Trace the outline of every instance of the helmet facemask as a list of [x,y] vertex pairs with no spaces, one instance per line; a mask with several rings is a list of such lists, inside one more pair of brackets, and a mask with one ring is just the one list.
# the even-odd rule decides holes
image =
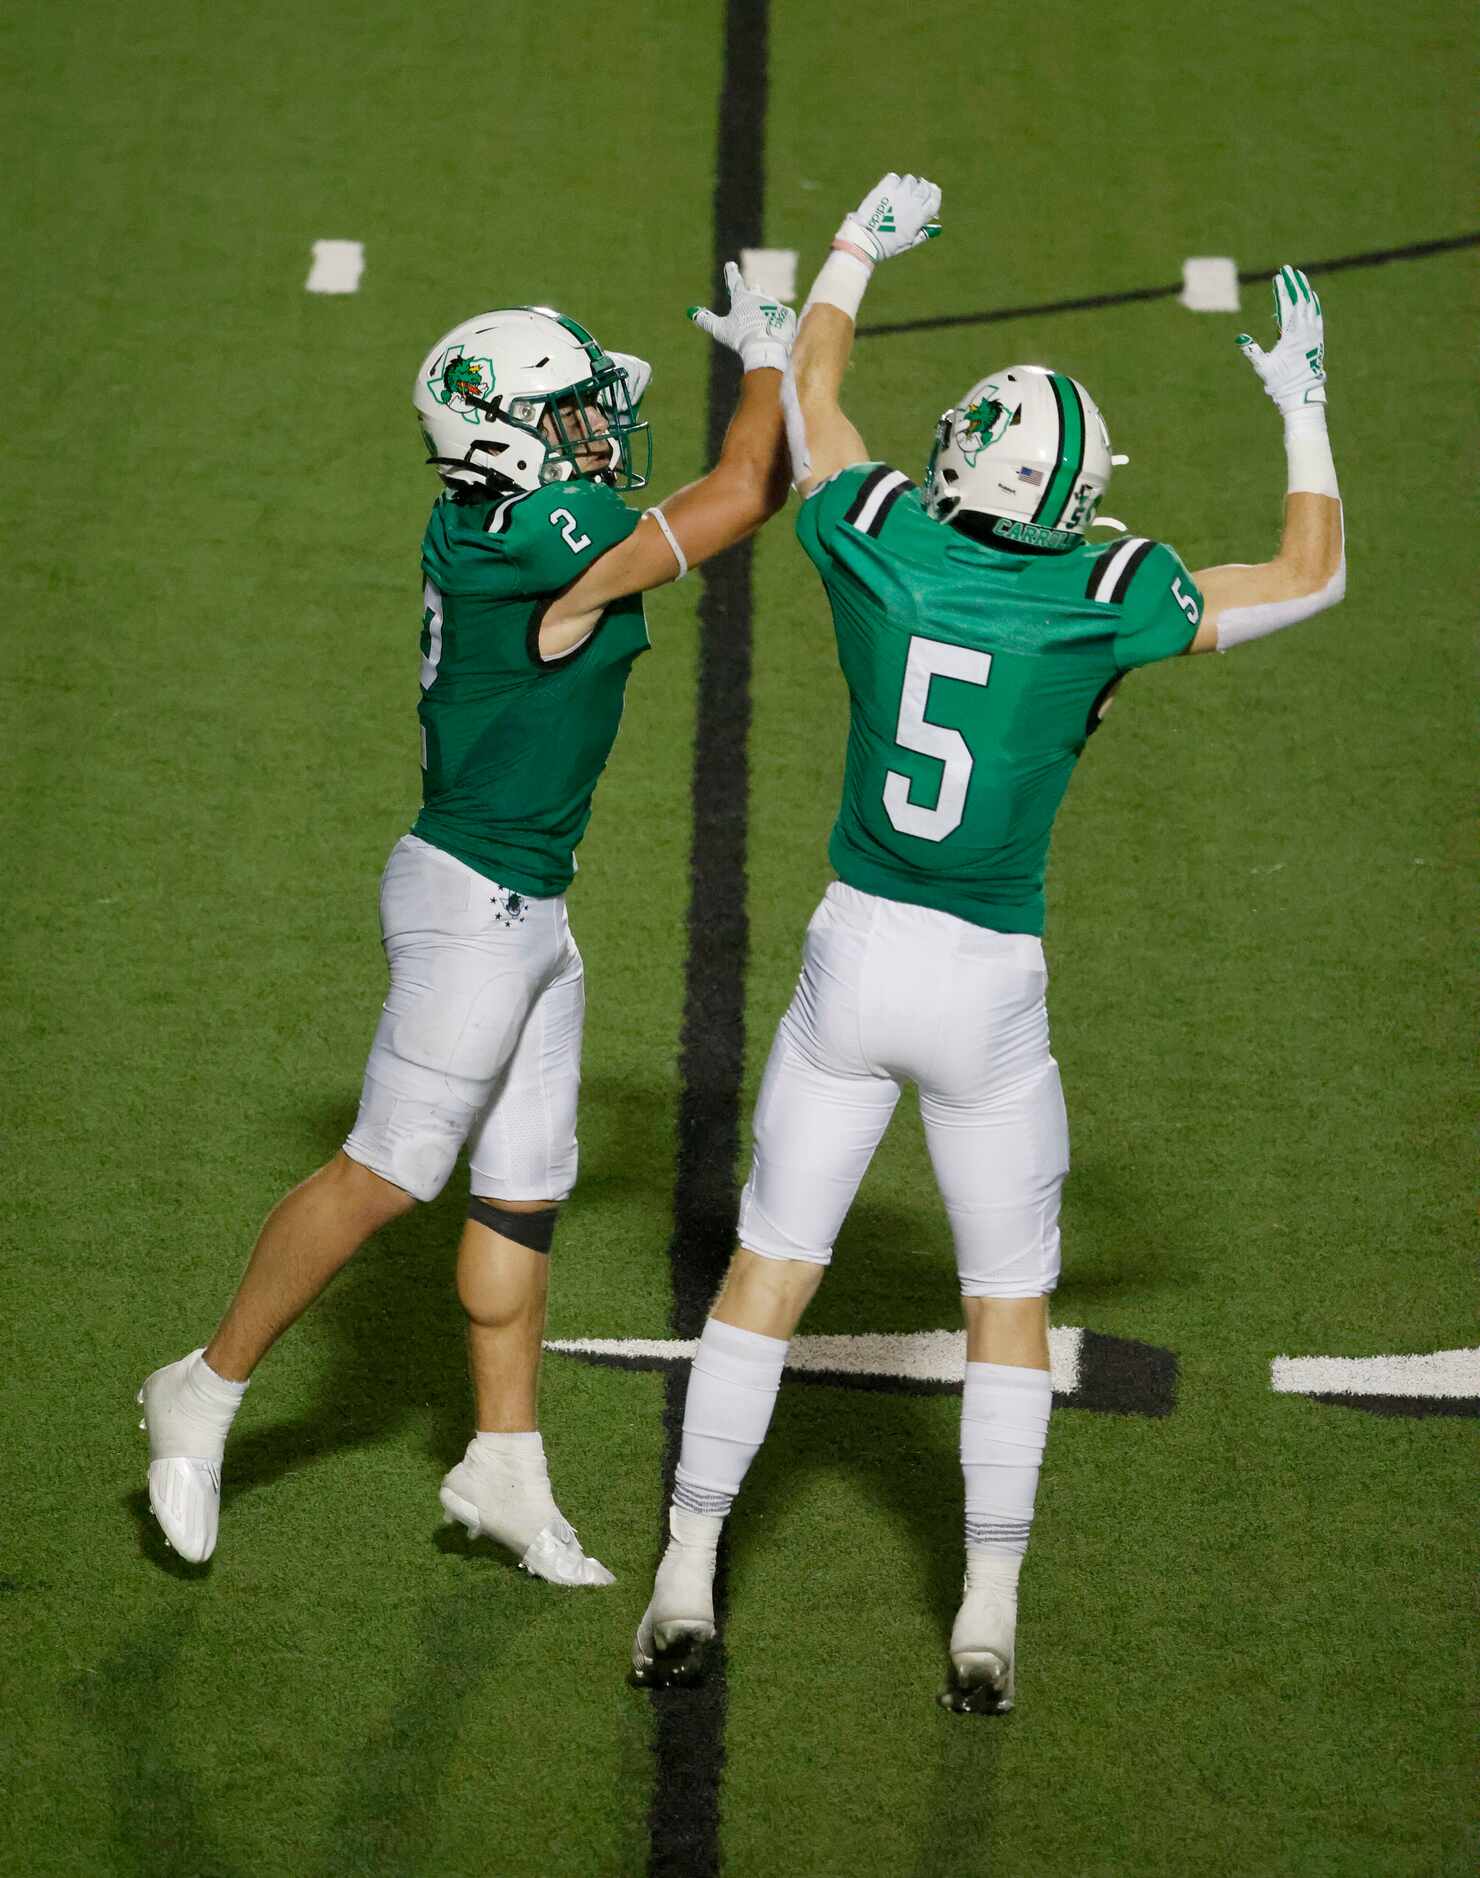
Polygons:
[[[550,308],[519,308],[484,316],[449,335],[427,360],[417,384],[415,400],[431,462],[455,494],[474,500],[505,490],[527,490],[584,478],[624,492],[645,486],[651,466],[651,434],[637,410],[650,370],[642,361],[606,354],[583,328]],[[634,459],[634,439],[644,438],[640,467]]]
[[[542,484],[582,477],[626,492],[646,485],[651,466],[651,439],[646,420],[639,419],[623,367],[607,357],[589,379],[542,400],[512,397],[506,408],[506,420],[543,438],[548,449],[541,473]],[[641,471],[634,467],[632,443],[640,435],[645,445]]]

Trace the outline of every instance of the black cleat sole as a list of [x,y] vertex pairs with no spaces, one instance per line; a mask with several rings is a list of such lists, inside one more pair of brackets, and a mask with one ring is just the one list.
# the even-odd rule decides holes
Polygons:
[[630,1679],[633,1686],[647,1688],[691,1687],[702,1681],[705,1664],[705,1651],[712,1638],[712,1631],[710,1635],[679,1634],[665,1647],[655,1645],[652,1659],[641,1665],[634,1665]]
[[1013,1707],[1010,1667],[994,1653],[984,1652],[964,1665],[953,1664],[947,1684],[936,1697],[939,1705],[952,1713],[995,1716],[1010,1713]]
[[944,1709],[952,1713],[966,1715],[1002,1716],[1012,1713],[1012,1704],[1004,1699],[1000,1692],[988,1685],[984,1684],[969,1690],[949,1685],[938,1693],[937,1702]]

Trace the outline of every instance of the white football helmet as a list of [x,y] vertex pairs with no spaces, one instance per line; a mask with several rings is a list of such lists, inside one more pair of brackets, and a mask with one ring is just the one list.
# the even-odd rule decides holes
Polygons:
[[[634,356],[605,352],[580,324],[550,307],[519,307],[491,311],[460,324],[438,340],[419,369],[412,397],[431,462],[449,487],[468,491],[531,490],[581,476],[623,490],[644,487],[651,464],[651,441],[637,410],[652,368]],[[632,441],[644,436],[648,449],[640,472],[633,464]]]
[[1038,365],[1014,365],[976,382],[957,406],[941,416],[926,475],[925,506],[936,519],[948,522],[962,515],[987,517],[983,530],[991,536],[1032,547],[1060,549],[1078,545],[1107,488],[1112,468],[1110,439],[1103,416],[1083,386],[1066,375]]

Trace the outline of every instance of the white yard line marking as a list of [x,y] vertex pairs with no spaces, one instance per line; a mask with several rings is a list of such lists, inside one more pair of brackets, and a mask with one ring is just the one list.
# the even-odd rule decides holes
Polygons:
[[1480,1348],[1464,1348],[1413,1355],[1393,1355],[1362,1358],[1325,1357],[1275,1358],[1271,1366],[1271,1388],[1279,1393],[1340,1394],[1418,1398],[1470,1397],[1480,1395]]
[[692,1359],[698,1348],[698,1340],[650,1339],[575,1338],[571,1339],[546,1339],[543,1345],[545,1349],[568,1354],[618,1357],[651,1360]]
[[1240,294],[1236,262],[1231,257],[1204,256],[1187,258],[1183,264],[1183,287],[1179,299],[1180,304],[1191,310],[1202,312],[1238,312],[1240,308]]
[[323,294],[350,294],[357,291],[364,268],[364,248],[361,242],[335,239],[322,239],[314,242],[312,265],[305,284],[306,292]]
[[740,255],[741,274],[749,286],[784,303],[794,300],[796,293],[797,250],[762,248],[743,248]]
[[[880,1376],[920,1382],[962,1383],[965,1375],[965,1331],[942,1330],[913,1333],[797,1336],[791,1340],[786,1366],[790,1370],[858,1376]],[[691,1359],[697,1348],[696,1340],[578,1338],[546,1341],[546,1349],[577,1355],[611,1356],[653,1360]],[[1054,1325],[1049,1334],[1053,1388],[1061,1395],[1071,1395],[1079,1388],[1083,1328]]]

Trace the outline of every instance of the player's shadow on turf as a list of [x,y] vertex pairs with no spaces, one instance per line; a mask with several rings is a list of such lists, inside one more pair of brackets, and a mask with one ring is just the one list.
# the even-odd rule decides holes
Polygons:
[[580,1211],[601,1204],[606,1198],[620,1198],[627,1206],[640,1197],[657,1240],[665,1239],[671,1227],[673,1196],[673,1136],[676,1096],[672,1085],[647,1084],[628,1078],[583,1072],[579,1098],[580,1170],[577,1186],[569,1204],[572,1222]]
[[1075,1165],[1066,1185],[1062,1212],[1063,1270],[1055,1300],[1055,1316],[1066,1320],[1065,1302],[1114,1296],[1126,1303],[1164,1291],[1191,1287],[1196,1278],[1148,1215],[1143,1186],[1112,1161],[1089,1159]]
[[[344,1450],[390,1439],[410,1419],[432,1413],[440,1453],[468,1421],[469,1406],[463,1348],[463,1316],[455,1297],[454,1254],[465,1208],[465,1197],[451,1193],[384,1228],[345,1268],[308,1320],[325,1359],[315,1359],[316,1387],[311,1407],[297,1419],[240,1428],[230,1442],[222,1486],[223,1520],[235,1499]],[[167,1547],[150,1514],[147,1491],[133,1491],[124,1500],[136,1520],[145,1552],[177,1577],[198,1577],[211,1568],[187,1564]]]
[[[922,1397],[901,1380],[897,1388],[844,1389],[785,1383],[772,1432],[746,1482],[745,1519],[736,1521],[731,1544],[731,1571],[741,1577],[751,1545],[764,1545],[766,1529],[789,1516],[804,1522],[826,1498],[829,1482],[843,1478],[874,1503],[890,1523],[909,1533],[917,1574],[908,1591],[912,1600],[923,1594],[947,1632],[960,1595],[961,1558],[948,1509],[960,1509],[962,1488],[957,1444],[951,1429],[957,1413],[954,1398],[944,1415],[940,1396]],[[961,1323],[959,1295],[948,1227],[913,1210],[863,1199],[843,1228],[831,1268],[803,1325],[804,1332],[846,1334],[908,1326],[942,1328]]]
[[[223,1514],[234,1499],[338,1452],[391,1439],[412,1419],[427,1424],[426,1450],[444,1468],[460,1455],[473,1422],[465,1358],[465,1319],[456,1296],[455,1254],[466,1211],[467,1171],[461,1160],[442,1196],[387,1226],[353,1258],[303,1322],[323,1352],[313,1404],[301,1418],[257,1428],[247,1424],[233,1438],[223,1481]],[[596,1151],[583,1150],[582,1178],[570,1210],[582,1209],[581,1231],[600,1240],[600,1208],[609,1200],[630,1208],[636,1194],[664,1231],[671,1212],[671,1091],[616,1078],[587,1078],[582,1089],[583,1132]],[[337,1151],[354,1120],[348,1107],[316,1110],[306,1118],[313,1140],[305,1160],[320,1165]],[[167,1550],[149,1514],[146,1492],[128,1496],[146,1550],[178,1575],[196,1575],[207,1568],[188,1566]]]
[[[870,1500],[887,1524],[906,1535],[914,1566],[895,1593],[898,1605],[929,1610],[936,1648],[910,1661],[907,1683],[898,1685],[899,1751],[918,1758],[921,1781],[934,1787],[923,1840],[900,1878],[931,1878],[960,1864],[963,1846],[972,1848],[972,1870],[989,1870],[991,1821],[1000,1756],[1012,1717],[954,1716],[936,1709],[936,1732],[928,1731],[928,1711],[946,1675],[948,1636],[961,1593],[960,1511],[962,1486],[954,1430],[957,1399],[809,1386],[784,1390],[770,1437],[747,1480],[743,1518],[736,1518],[727,1561],[732,1597],[744,1600],[747,1574],[763,1575],[765,1550],[779,1544],[802,1548],[818,1561],[847,1556],[846,1504],[859,1495]],[[792,1648],[814,1650],[821,1664],[841,1640],[824,1627],[838,1602],[820,1562],[806,1592],[808,1608],[822,1614],[812,1635],[792,1637]],[[867,1864],[871,1825],[866,1792],[861,1791],[855,1822],[859,1863]],[[847,1648],[883,1647],[880,1639],[848,1628]],[[846,1501],[830,1531],[827,1503],[842,1482]]]
[[822,1516],[830,1483],[842,1479],[872,1502],[890,1524],[908,1533],[915,1559],[915,1577],[908,1590],[912,1602],[920,1596],[943,1621],[941,1663],[944,1667],[944,1638],[960,1598],[962,1564],[958,1532],[962,1487],[956,1443],[948,1425],[956,1415],[955,1399],[805,1385],[783,1390],[772,1432],[746,1483],[745,1520],[736,1522],[730,1546],[731,1577],[744,1575],[750,1550],[768,1545],[768,1533],[789,1521],[799,1526]]
[[464,1319],[455,1294],[455,1256],[465,1211],[465,1194],[452,1190],[389,1225],[358,1253],[314,1310],[312,1325],[317,1345],[315,1399],[301,1419],[243,1431],[232,1443],[223,1485],[223,1509],[236,1497],[337,1452],[391,1439],[411,1420],[432,1417],[439,1452],[448,1445],[449,1431],[467,1425],[469,1405],[464,1353]]
[[[803,1326],[806,1333],[877,1331],[906,1326],[948,1329],[962,1322],[951,1235],[942,1209],[932,1195],[916,1209],[869,1197],[866,1189],[845,1224],[829,1274]],[[1193,1283],[1173,1248],[1147,1219],[1134,1186],[1112,1164],[1091,1162],[1073,1172],[1065,1200],[1063,1270],[1051,1313],[1058,1321],[1080,1321],[1065,1306],[1102,1297],[1133,1299]]]
[[[114,1855],[108,1871],[156,1873],[165,1878],[211,1874],[213,1878],[232,1878],[242,1869],[228,1851],[229,1833],[194,1767],[176,1695],[199,1609],[173,1606],[168,1613],[130,1628],[125,1642],[61,1687],[71,1709],[86,1727],[92,1747],[80,1760],[91,1778],[105,1780],[111,1799],[107,1821]],[[67,1860],[63,1869],[85,1869],[77,1860]]]
[[931,1210],[904,1207],[864,1194],[848,1217],[841,1232],[831,1266],[802,1326],[805,1334],[888,1331],[905,1326],[936,1329],[953,1327],[961,1322],[959,1294],[949,1228],[938,1204]]
[[185,1582],[198,1581],[210,1575],[211,1562],[193,1563],[180,1557],[168,1543],[152,1515],[147,1488],[131,1489],[121,1497],[121,1503],[135,1523],[141,1552],[156,1566],[178,1580]]

